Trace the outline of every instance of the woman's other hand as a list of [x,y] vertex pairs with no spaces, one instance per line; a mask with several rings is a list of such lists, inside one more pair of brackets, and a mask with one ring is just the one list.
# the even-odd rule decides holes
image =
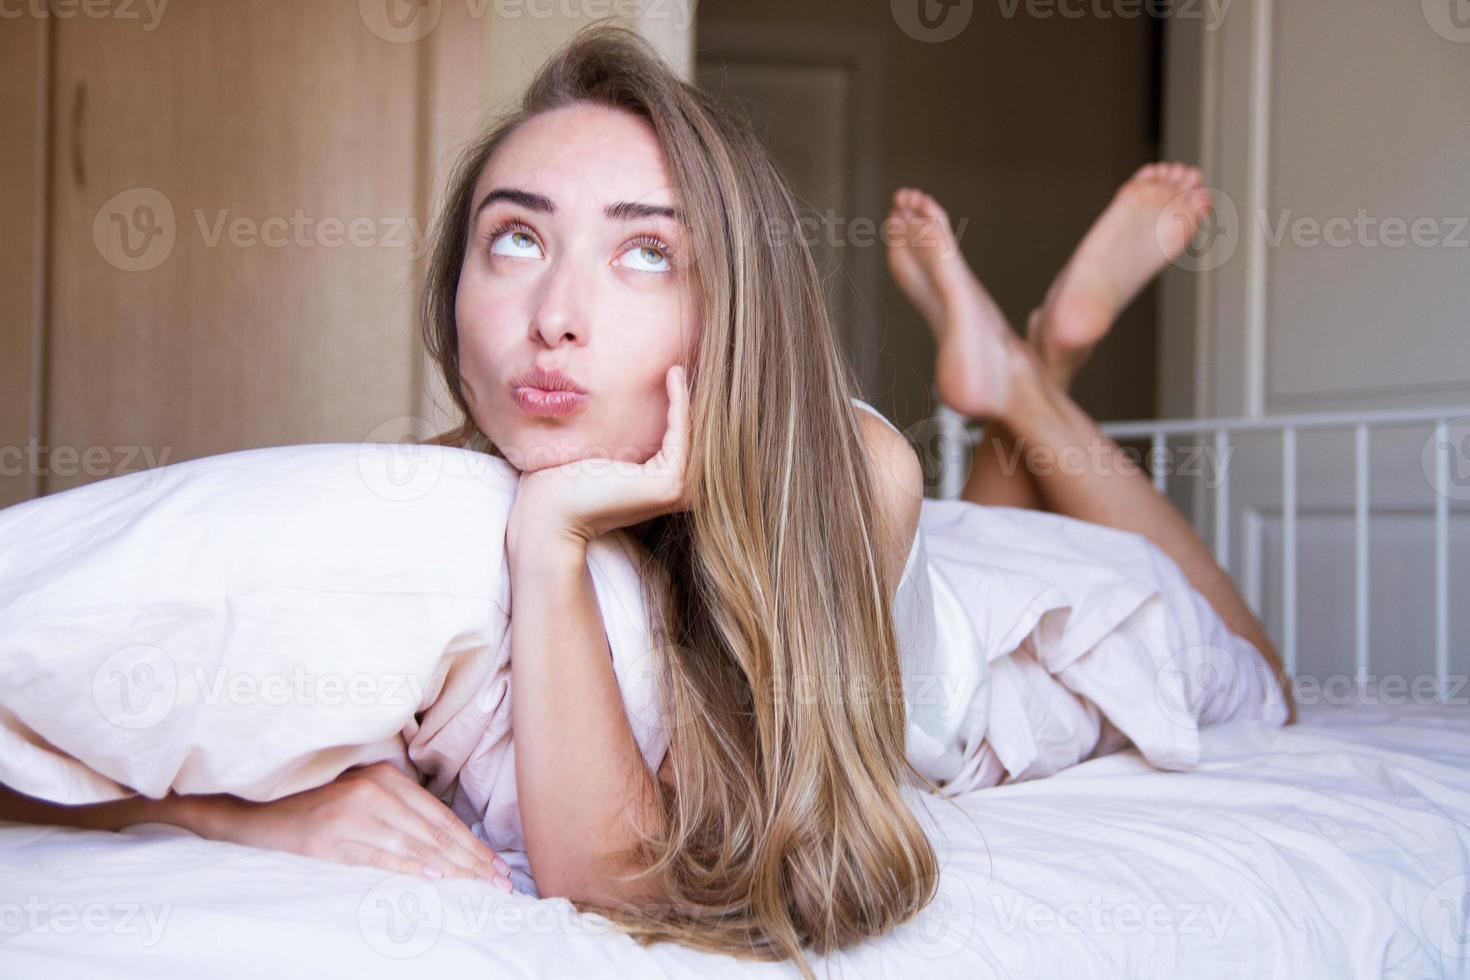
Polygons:
[[347,771],[331,783],[264,804],[237,800],[218,814],[205,836],[262,848],[285,851],[340,863],[368,866],[395,873],[424,875],[428,877],[472,877],[492,880],[505,891],[511,890],[507,863],[481,842],[447,806],[410,778],[386,762]]

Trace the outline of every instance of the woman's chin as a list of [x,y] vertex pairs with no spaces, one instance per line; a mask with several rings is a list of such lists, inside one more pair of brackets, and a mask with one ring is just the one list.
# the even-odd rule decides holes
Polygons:
[[646,462],[656,454],[657,450],[629,447],[614,451],[602,446],[553,445],[540,444],[524,447],[500,447],[508,462],[523,474],[586,461],[620,462],[625,464],[640,465]]

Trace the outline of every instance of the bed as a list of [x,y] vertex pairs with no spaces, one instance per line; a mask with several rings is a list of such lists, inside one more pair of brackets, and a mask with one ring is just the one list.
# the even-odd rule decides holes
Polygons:
[[[1341,698],[1308,686],[1299,724],[1280,729],[1234,726],[1211,729],[1204,763],[1188,773],[1155,769],[1133,748],[1096,758],[1046,778],[981,789],[949,800],[915,794],[910,800],[934,838],[942,867],[935,900],[913,921],[892,933],[813,965],[819,975],[862,977],[1138,977],[1391,978],[1470,977],[1470,692],[1452,668],[1449,493],[1433,499],[1432,692],[1371,687],[1367,625],[1368,517],[1366,423],[1357,421],[1354,582],[1353,676],[1360,685]],[[512,977],[799,975],[792,964],[755,963],[668,945],[642,948],[597,916],[579,914],[563,899],[538,900],[520,869],[510,896],[488,883],[406,877],[206,840],[171,825],[147,824],[113,834],[0,823],[0,977],[364,977],[463,973]],[[1285,530],[1281,543],[1285,656],[1296,672],[1297,652],[1294,430],[1343,423],[1339,417],[1286,420],[1204,420],[1111,427],[1120,438],[1145,434],[1157,451],[1173,431],[1212,432],[1216,447],[1228,446],[1231,433],[1275,425],[1282,439]],[[1451,461],[1447,450],[1425,465],[1444,488]],[[1215,539],[1228,527],[1229,508],[1215,508]],[[1441,411],[1410,418],[1438,422]]]
[[[1306,706],[1300,724],[1277,731],[1237,731],[1199,770],[1186,774],[1155,771],[1130,750],[1091,760],[1052,778],[983,789],[948,802],[914,798],[933,830],[943,866],[937,898],[915,922],[827,961],[832,976],[892,977],[1403,977],[1470,977],[1470,715],[1463,703],[1389,706],[1362,699],[1355,707]],[[0,975],[7,977],[366,977],[415,975],[574,976],[797,975],[790,964],[757,964],[666,945],[644,948],[559,899],[540,901],[473,882],[408,878],[205,840],[176,828],[151,823],[113,834],[0,823]]]

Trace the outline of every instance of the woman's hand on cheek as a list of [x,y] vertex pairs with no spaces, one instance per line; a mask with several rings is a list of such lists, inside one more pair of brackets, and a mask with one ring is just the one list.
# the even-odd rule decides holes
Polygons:
[[581,545],[610,530],[633,525],[659,515],[686,509],[685,472],[690,421],[688,391],[684,369],[676,364],[667,371],[665,381],[669,401],[666,430],[660,450],[643,464],[595,457],[522,474],[507,528],[507,545],[513,557],[521,544],[533,549],[568,541]]

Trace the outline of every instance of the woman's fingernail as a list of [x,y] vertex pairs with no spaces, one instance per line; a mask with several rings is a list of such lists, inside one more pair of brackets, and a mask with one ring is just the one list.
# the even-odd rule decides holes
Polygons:
[[504,876],[500,876],[495,879],[496,885],[506,892],[509,893],[513,891],[513,886],[509,878]]
[[423,869],[424,876],[431,879],[440,879],[444,877],[443,873],[438,867],[431,865],[425,865]]
[[505,860],[497,856],[492,862],[498,871],[504,874],[508,874],[510,867]]

